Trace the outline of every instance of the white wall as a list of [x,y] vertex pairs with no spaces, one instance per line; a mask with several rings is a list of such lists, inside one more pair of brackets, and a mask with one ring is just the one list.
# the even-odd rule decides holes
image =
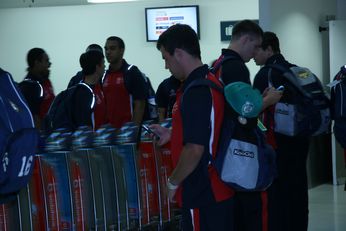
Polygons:
[[[209,63],[219,56],[221,48],[227,47],[228,43],[220,42],[220,21],[246,19],[244,18],[258,19],[258,0],[239,0],[235,1],[223,0],[186,0],[182,1],[172,0],[163,1],[149,0],[150,1],[107,4],[74,6],[29,8],[0,9],[0,66],[13,74],[15,80],[19,81],[26,75],[26,52],[33,47],[41,47],[45,49],[49,56],[52,63],[51,70],[51,77],[56,93],[65,88],[71,76],[79,70],[79,57],[89,43],[97,43],[103,46],[107,37],[114,35],[122,37],[126,44],[125,60],[136,65],[151,78],[155,89],[164,78],[169,77],[169,72],[164,69],[164,64],[159,51],[157,51],[155,43],[146,42],[144,8],[155,6],[187,5],[196,4],[200,5],[200,25],[202,58],[205,63]],[[251,73],[255,74],[258,69],[252,61],[249,65]]]
[[336,0],[331,1],[319,0],[292,0],[288,1],[280,0],[259,0],[259,4],[260,14],[259,12],[260,23],[264,30],[270,30],[276,33],[280,40],[281,51],[288,60],[299,65],[308,67],[312,70],[324,81],[329,81],[329,71],[328,60],[329,54],[327,49],[328,41],[327,32],[319,32],[319,26],[327,26],[325,19],[325,15],[336,15]]

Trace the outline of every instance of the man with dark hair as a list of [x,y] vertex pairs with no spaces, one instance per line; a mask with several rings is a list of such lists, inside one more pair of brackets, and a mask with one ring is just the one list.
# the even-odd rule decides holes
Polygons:
[[170,200],[175,197],[182,209],[182,222],[183,230],[208,230],[229,231],[233,230],[233,199],[234,191],[222,182],[213,166],[209,163],[211,158],[215,158],[217,143],[219,137],[224,107],[224,96],[216,90],[206,87],[196,87],[186,90],[191,83],[195,80],[207,78],[221,87],[221,82],[210,73],[207,65],[202,65],[200,47],[197,34],[189,25],[177,24],[172,26],[160,35],[157,44],[157,49],[161,51],[162,57],[165,62],[165,66],[175,78],[182,82],[182,86],[178,89],[176,103],[173,108],[173,116],[172,133],[166,128],[156,125],[150,126],[160,135],[159,144],[161,145],[171,140],[172,154],[174,169],[168,180],[167,187]]
[[221,69],[222,75],[222,80],[226,85],[233,82],[240,81],[251,84],[250,79],[250,74],[248,69],[245,64],[253,58],[261,45],[263,32],[258,24],[250,20],[244,20],[239,22],[233,27],[231,40],[229,45],[227,49],[222,49],[222,53],[218,60],[214,63],[217,63],[224,58],[231,56],[234,57],[222,63]]
[[140,71],[136,66],[128,64],[123,57],[125,49],[125,45],[122,39],[115,36],[111,36],[106,40],[105,49],[106,58],[109,63],[109,67],[105,75],[103,82],[103,89],[106,101],[107,111],[109,121],[114,127],[119,128],[125,123],[132,121],[139,125],[143,119],[148,91],[145,79]]
[[94,130],[96,129],[94,117],[95,105],[95,97],[94,88],[99,82],[104,73],[105,67],[103,54],[100,52],[95,50],[91,50],[80,55],[80,62],[84,78],[81,82],[62,92],[57,97],[57,101],[54,101],[52,107],[54,110],[51,115],[51,119],[52,129],[63,128],[73,131],[81,126],[87,126]]
[[[222,53],[220,57],[215,61],[213,66],[218,65],[223,59],[227,59],[229,57],[233,57],[221,63],[221,67],[217,75],[221,77],[224,84],[227,85],[234,82],[239,81],[251,84],[250,77],[250,73],[245,63],[249,62],[256,54],[261,45],[263,33],[263,31],[259,25],[253,21],[249,20],[242,20],[234,25],[232,32],[232,35],[230,43],[227,49],[222,49]],[[273,90],[275,89],[267,89],[263,95],[263,109],[271,105],[279,100],[282,94]]]
[[[239,81],[251,84],[250,77],[250,73],[245,63],[250,61],[256,54],[261,46],[263,33],[261,27],[253,21],[249,20],[242,20],[233,26],[231,41],[227,49],[222,49],[222,54],[214,63],[213,67],[221,66],[216,73],[217,76],[221,78],[225,85],[238,81]],[[265,226],[267,222],[266,215],[266,192],[237,192],[235,198],[235,221],[237,230],[258,231],[265,231]],[[279,100],[282,94],[274,89],[267,89],[263,94],[263,104],[262,108],[266,108]],[[257,125],[257,118],[248,119],[248,125],[246,126],[252,127]],[[251,139],[250,136],[247,138]]]
[[[108,123],[108,120],[106,110],[106,106],[105,99],[102,87],[102,79],[101,77],[99,82],[93,85],[93,91],[95,95],[95,107],[94,111],[95,121],[95,127],[96,129],[100,127],[102,125]],[[82,70],[81,70],[73,77],[71,79],[68,85],[68,88],[73,86],[81,82],[83,82],[85,77]],[[86,52],[91,51],[97,51],[101,53],[103,56],[103,49],[100,45],[96,44],[91,44],[86,48]],[[82,68],[82,66],[81,59],[80,60],[80,64]],[[82,55],[80,58],[84,57]]]
[[[268,191],[269,195],[269,230],[306,231],[308,226],[308,191],[306,165],[309,146],[309,137],[301,136],[288,136],[274,132],[274,105],[263,111],[263,121],[268,130],[267,135],[268,142],[276,149],[277,155],[278,178]],[[264,32],[263,39],[261,47],[254,58],[257,65],[263,66],[254,78],[254,87],[263,92],[269,87],[274,86],[286,85],[283,95],[283,99],[290,94],[288,87],[285,83],[284,78],[278,70],[270,68],[266,65],[273,64],[278,64],[288,68],[294,65],[285,60],[284,56],[280,52],[279,40],[275,33],[271,32]]]
[[[76,75],[72,77],[68,84],[67,88],[71,87],[79,83],[83,80],[84,77],[82,71],[78,71]],[[101,52],[103,55],[103,49],[100,45],[96,44],[91,44],[86,48],[86,52],[90,50],[95,50]]]
[[102,124],[96,124],[94,118],[93,114],[96,108],[96,99],[94,89],[98,84],[104,73],[105,69],[104,57],[102,53],[96,50],[90,50],[81,55],[80,60],[81,65],[84,78],[82,83],[84,87],[80,87],[76,90],[72,109],[73,113],[72,114],[76,123],[76,127],[84,125],[90,126],[94,129]]
[[172,75],[168,78],[165,79],[160,83],[156,92],[156,96],[155,97],[158,108],[158,112],[159,120],[160,122],[164,121],[165,118],[171,118],[172,116],[172,110],[176,100],[176,92],[179,87],[180,87],[181,83],[181,82]]
[[49,69],[51,65],[49,58],[46,52],[41,48],[34,48],[29,51],[27,55],[28,71],[27,75],[22,82],[19,83],[19,87],[25,98],[28,103],[28,105],[34,118],[36,128],[43,129],[43,120],[55,96],[51,82],[49,79]]

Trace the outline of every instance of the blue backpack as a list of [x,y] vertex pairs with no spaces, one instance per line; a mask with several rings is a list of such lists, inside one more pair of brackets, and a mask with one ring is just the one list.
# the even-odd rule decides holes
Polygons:
[[331,84],[331,101],[332,117],[334,120],[334,128],[333,126],[334,133],[336,140],[340,143],[343,148],[346,148],[346,92],[346,65],[341,67],[341,69],[337,74],[334,79],[334,80]]
[[16,86],[10,74],[0,69],[0,153],[0,203],[4,203],[15,198],[20,189],[26,186],[32,174],[34,163],[34,156],[37,149],[38,141],[38,134],[34,124],[33,118],[24,98]]
[[[270,186],[277,174],[276,167],[276,154],[272,147],[266,143],[264,134],[258,127],[257,125],[250,127],[246,127],[240,124],[234,116],[234,112],[229,104],[225,101],[225,109],[217,151],[215,159],[210,159],[211,164],[215,167],[222,181],[233,188],[238,191],[261,191],[265,190]],[[185,89],[184,94],[190,89],[196,87],[206,86],[215,89],[223,94],[223,89],[210,80],[206,79],[198,79],[194,81]],[[183,101],[183,95],[180,101]]]

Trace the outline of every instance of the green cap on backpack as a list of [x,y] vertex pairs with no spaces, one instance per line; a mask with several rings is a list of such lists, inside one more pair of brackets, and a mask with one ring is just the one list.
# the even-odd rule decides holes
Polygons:
[[263,99],[262,101],[262,96],[257,89],[253,89],[251,85],[243,82],[234,82],[224,87],[224,94],[227,101],[232,108],[241,116],[247,118],[253,118],[258,116],[262,109]]

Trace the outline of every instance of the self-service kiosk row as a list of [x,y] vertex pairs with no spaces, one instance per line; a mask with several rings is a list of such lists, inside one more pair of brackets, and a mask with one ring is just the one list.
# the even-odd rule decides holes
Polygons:
[[[143,131],[139,143],[137,143],[138,126],[127,125],[118,130],[108,127],[103,127],[96,131],[96,135],[88,129],[81,128],[72,134],[57,130],[48,137],[45,147],[45,152],[37,155],[35,159],[35,166],[32,178],[27,187],[22,190],[16,200],[6,204],[0,205],[0,231],[26,230],[30,231],[91,230],[179,230],[179,215],[176,205],[169,202],[166,190],[167,179],[172,170],[172,165],[169,144],[163,147],[158,147],[153,139]],[[169,127],[171,122],[169,120],[162,125]]]

